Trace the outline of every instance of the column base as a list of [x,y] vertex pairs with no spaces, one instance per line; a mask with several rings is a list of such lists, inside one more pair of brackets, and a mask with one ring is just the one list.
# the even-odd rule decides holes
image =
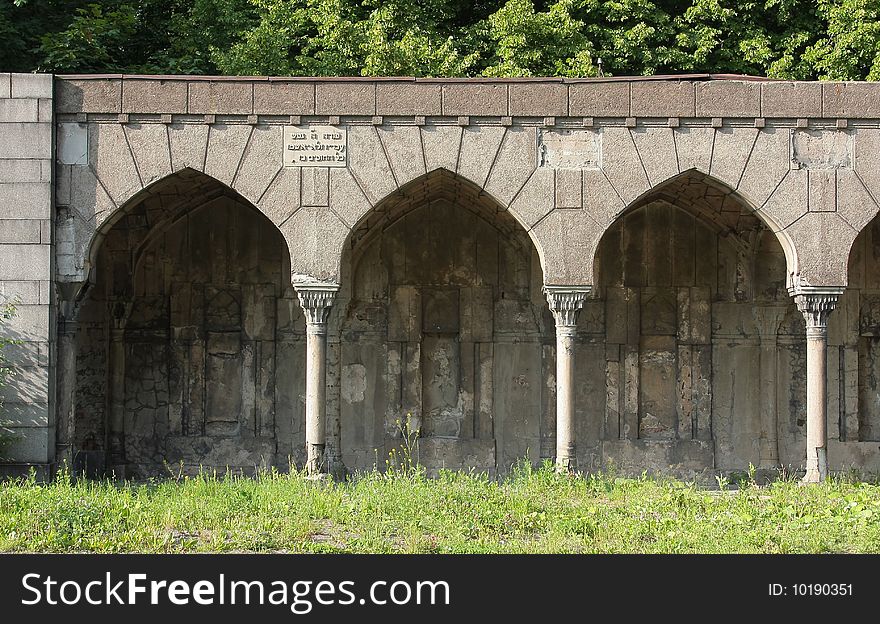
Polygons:
[[814,461],[808,461],[805,474],[801,481],[804,483],[819,483],[824,482],[827,477],[827,453],[825,448],[820,447],[814,449],[816,456]]
[[558,474],[574,475],[577,471],[576,460],[573,458],[557,458],[555,465],[555,469]]
[[324,458],[325,444],[314,444],[306,442],[307,459],[305,469],[307,475],[327,474]]

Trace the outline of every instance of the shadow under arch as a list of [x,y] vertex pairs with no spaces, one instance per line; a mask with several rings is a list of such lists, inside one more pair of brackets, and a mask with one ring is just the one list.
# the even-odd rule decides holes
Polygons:
[[305,351],[304,322],[290,279],[290,250],[284,236],[273,221],[240,194],[211,177],[187,168],[160,180],[133,197],[104,222],[88,248],[90,286],[81,303],[76,337],[75,408],[74,446],[78,452],[91,453],[117,473],[144,476],[167,473],[167,463],[195,473],[200,466],[247,471],[302,460],[296,423],[303,419],[296,397],[304,391],[297,375],[287,384],[275,384],[276,376],[287,377],[287,369],[301,369]]
[[553,390],[542,375],[552,366],[553,352],[544,346],[553,339],[553,327],[542,291],[543,273],[538,248],[527,229],[502,204],[471,181],[441,167],[405,185],[363,216],[349,234],[340,256],[340,287],[333,324],[338,328],[339,356],[331,361],[328,373],[338,380],[338,400],[331,401],[327,414],[332,427],[338,412],[338,444],[347,469],[368,470],[402,442],[395,421],[406,423],[409,414],[419,432],[420,463],[432,474],[442,468],[462,468],[495,473],[526,457],[535,464],[545,455],[550,426],[545,407]]
[[[607,414],[612,416],[593,425],[602,437],[603,452],[620,466],[639,452],[676,471],[732,470],[751,464],[768,469],[792,457],[792,449],[801,449],[798,419],[804,407],[802,377],[790,374],[789,363],[803,357],[803,319],[787,289],[791,256],[786,251],[787,236],[781,235],[737,193],[717,179],[692,169],[658,184],[620,212],[603,234],[594,253],[594,302],[605,322],[598,333],[605,348],[605,366],[599,368],[597,385],[605,378]],[[792,397],[786,404],[777,400],[782,396]]]
[[362,216],[350,230],[340,254],[340,263],[344,254],[355,254],[349,257],[354,261],[357,248],[363,248],[364,243],[414,210],[433,200],[447,200],[474,214],[504,234],[525,233],[537,253],[543,276],[546,272],[544,253],[540,242],[529,227],[525,224],[499,200],[468,178],[441,167],[434,169],[403,185],[388,195]]
[[[249,200],[229,186],[209,175],[187,167],[159,179],[136,193],[115,210],[108,218],[104,220],[92,236],[86,250],[84,267],[88,282],[93,285],[96,279],[95,272],[98,256],[108,233],[125,218],[141,221],[146,234],[132,250],[132,267],[137,267],[143,251],[157,238],[185,217],[220,198],[228,198],[250,211],[259,219],[272,224],[283,240],[283,234],[272,221]],[[291,260],[289,247],[286,243],[282,269],[285,275],[290,275]]]
[[[615,215],[606,232],[627,215],[655,201],[663,201],[688,211],[718,233],[746,233],[754,230],[754,224],[743,223],[740,217],[749,215],[772,233],[782,249],[786,260],[786,284],[790,287],[799,271],[798,257],[795,245],[789,236],[771,215],[755,207],[751,201],[724,182],[697,168],[691,168],[668,178],[648,189]],[[597,256],[604,236],[604,232],[593,251],[593,275],[594,283],[598,275]],[[750,243],[747,237],[731,240],[735,245],[746,251]]]

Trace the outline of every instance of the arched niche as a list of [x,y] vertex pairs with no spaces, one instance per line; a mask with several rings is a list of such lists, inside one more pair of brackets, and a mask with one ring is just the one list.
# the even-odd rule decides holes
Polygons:
[[303,461],[304,320],[290,282],[290,260],[287,244],[275,225],[239,194],[207,175],[185,170],[157,183],[125,205],[101,230],[89,250],[91,282],[79,318],[74,447],[82,454],[102,458],[107,468],[130,475],[141,476],[213,469],[252,472],[258,467],[280,466]]

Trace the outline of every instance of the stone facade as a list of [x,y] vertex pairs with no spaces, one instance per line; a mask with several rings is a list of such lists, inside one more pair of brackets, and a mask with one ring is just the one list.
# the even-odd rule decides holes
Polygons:
[[15,339],[19,343],[5,348],[5,355],[15,367],[15,375],[8,386],[1,389],[2,405],[0,419],[12,434],[11,445],[0,454],[3,459],[45,466],[54,460],[56,448],[55,426],[54,371],[57,320],[52,304],[54,255],[56,251],[53,234],[52,192],[53,188],[53,81],[51,76],[41,75],[0,73],[0,299],[17,301],[17,314],[4,329],[5,337]]
[[5,392],[24,436],[11,453],[17,462],[49,465],[64,459],[95,470],[140,475],[179,470],[304,466],[313,472],[382,467],[389,451],[402,444],[398,421],[419,427],[419,458],[432,472],[445,467],[504,472],[516,461],[554,459],[561,469],[670,472],[691,477],[749,467],[806,469],[808,481],[840,469],[880,470],[880,345],[878,196],[880,185],[880,91],[874,84],[787,82],[704,75],[623,79],[442,80],[438,79],[243,79],[125,76],[66,76],[52,77],[0,74],[0,129],[11,139],[0,145],[0,208],[2,219],[0,281],[4,294],[19,294],[32,348],[13,352],[23,373]]

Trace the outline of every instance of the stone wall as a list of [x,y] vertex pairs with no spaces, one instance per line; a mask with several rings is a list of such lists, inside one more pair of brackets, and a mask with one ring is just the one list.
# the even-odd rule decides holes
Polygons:
[[553,437],[552,422],[543,417],[546,406],[552,406],[552,386],[545,374],[553,367],[553,352],[543,347],[553,342],[552,322],[548,323],[537,253],[523,230],[490,202],[474,207],[454,195],[449,199],[428,197],[353,248],[350,285],[340,296],[340,357],[339,368],[341,447],[347,467],[361,469],[383,467],[390,451],[402,444],[400,427],[408,421],[420,432],[418,458],[430,471],[467,465],[493,474],[523,459],[535,462],[550,455],[544,441]]
[[15,439],[5,453],[8,459],[21,464],[45,465],[53,459],[55,452],[53,371],[55,332],[55,317],[52,305],[54,247],[52,238],[53,140],[53,78],[48,75],[0,73],[0,301],[18,300],[17,314],[3,330],[4,337],[22,341],[3,350],[14,366],[14,374],[0,393],[4,402],[0,418],[7,421]]
[[[109,453],[114,466],[124,466],[129,477],[231,469],[252,472],[259,467],[301,465],[304,441],[302,412],[304,339],[303,316],[289,283],[286,245],[272,224],[240,198],[223,195],[201,198],[176,218],[163,220],[154,197],[136,206],[110,230],[96,260],[96,283],[90,288],[79,314],[75,446],[83,453]],[[176,205],[181,198],[167,191],[160,198],[166,208]],[[113,421],[114,410],[122,415],[116,431]]]
[[[243,467],[301,461],[305,388],[305,322],[291,287],[317,281],[339,296],[325,327],[322,308],[306,312],[321,337],[328,327],[326,396],[310,413],[326,409],[326,450],[355,467],[371,467],[398,443],[393,422],[411,412],[423,428],[422,456],[434,468],[455,464],[502,470],[524,455],[535,461],[556,453],[556,327],[541,287],[569,289],[571,303],[590,290],[573,339],[574,384],[559,402],[563,412],[573,403],[579,465],[699,471],[801,463],[809,410],[804,319],[789,295],[796,292],[821,326],[837,290],[848,287],[831,319],[827,384],[828,454],[834,467],[880,468],[876,327],[874,230],[880,192],[880,138],[877,84],[768,81],[726,76],[507,80],[70,76],[51,79],[9,75],[0,80],[0,123],[5,129],[0,158],[2,289],[20,291],[23,303],[16,326],[29,346],[18,349],[17,426],[37,425],[13,453],[21,461],[52,461],[53,378],[58,378],[59,423],[59,447],[106,457],[112,468],[159,472],[164,461]],[[334,165],[291,166],[289,132],[305,133],[327,127],[346,154]],[[52,279],[57,283],[59,364],[51,367],[54,322],[49,296]]]

